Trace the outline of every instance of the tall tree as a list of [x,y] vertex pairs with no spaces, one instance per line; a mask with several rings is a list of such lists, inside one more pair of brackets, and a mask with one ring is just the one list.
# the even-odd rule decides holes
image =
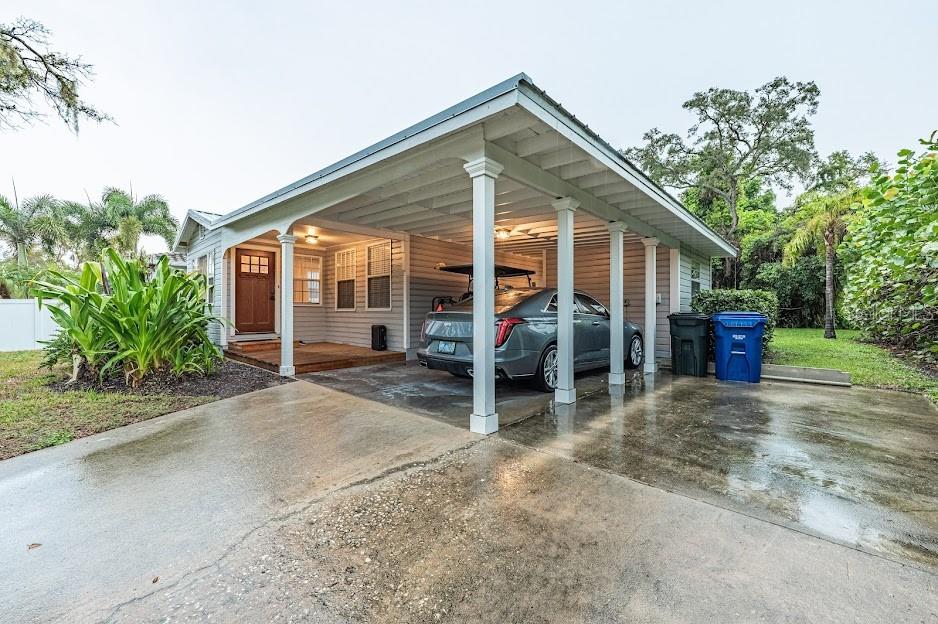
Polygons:
[[79,90],[93,75],[93,66],[76,57],[49,49],[49,32],[41,23],[25,18],[20,18],[11,24],[0,24],[0,129],[17,127],[23,123],[28,123],[41,116],[35,101],[38,96],[54,109],[56,114],[76,133],[81,119],[100,121],[109,120],[109,116],[95,108],[80,97]]
[[84,243],[85,254],[96,256],[104,246],[110,245],[115,247],[121,255],[126,257],[136,255],[139,251],[139,240],[142,235],[154,235],[162,237],[167,244],[171,246],[179,224],[171,214],[167,203],[160,195],[150,194],[138,200],[126,191],[115,188],[105,188],[100,201],[85,206],[75,203],[70,204],[71,208],[77,216],[77,228]]
[[883,163],[877,158],[873,152],[866,152],[854,158],[847,150],[833,152],[825,159],[819,160],[812,176],[811,184],[807,191],[819,191],[837,193],[865,184],[870,179],[872,171],[883,168]]
[[789,266],[793,265],[797,257],[815,249],[824,248],[825,268],[825,305],[824,338],[836,339],[834,307],[835,294],[834,281],[834,270],[837,248],[847,231],[848,217],[858,207],[860,200],[859,188],[854,187],[834,194],[815,192],[807,193],[800,198],[800,210],[804,215],[804,220],[794,234],[784,249],[784,262]]
[[722,233],[735,242],[739,223],[738,204],[741,186],[748,180],[758,179],[767,185],[790,190],[795,180],[809,180],[816,157],[810,117],[816,113],[820,92],[814,82],[791,82],[785,77],[779,77],[757,88],[752,92],[713,88],[696,94],[682,106],[695,115],[696,121],[687,131],[686,138],[654,128],[645,133],[643,146],[624,150],[624,154],[646,172],[651,178],[665,186],[681,190],[697,189],[701,194],[723,200],[729,213],[729,222]]
[[42,244],[49,249],[53,248],[61,233],[60,224],[53,216],[56,200],[50,196],[44,195],[27,199],[21,204],[11,204],[7,198],[0,196],[0,238],[4,239],[15,251],[18,265],[27,266],[29,249],[36,244]]

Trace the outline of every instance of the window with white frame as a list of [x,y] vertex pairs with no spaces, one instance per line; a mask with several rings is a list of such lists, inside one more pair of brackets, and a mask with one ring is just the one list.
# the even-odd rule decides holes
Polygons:
[[335,257],[336,303],[336,309],[343,310],[354,310],[356,306],[355,296],[356,284],[356,251],[354,247],[336,252]]
[[208,255],[199,256],[196,261],[196,265],[195,269],[197,273],[203,276],[205,280],[206,289],[205,293],[206,305],[210,309],[214,302],[214,254],[213,252]]
[[370,309],[391,309],[391,240],[382,242],[370,245],[366,249],[367,254],[366,272],[367,294],[366,307]]
[[313,256],[294,254],[294,303],[309,304],[321,304],[321,280],[322,258]]
[[697,261],[691,261],[691,295],[692,297],[700,291],[701,287],[701,264]]

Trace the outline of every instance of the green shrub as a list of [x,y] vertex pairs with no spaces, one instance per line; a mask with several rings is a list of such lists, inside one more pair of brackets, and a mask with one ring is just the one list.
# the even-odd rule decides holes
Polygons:
[[850,225],[843,255],[847,270],[843,301],[844,311],[857,328],[873,339],[914,351],[917,357],[926,361],[938,361],[938,224],[938,130],[929,139],[921,141],[926,150],[921,154],[907,148],[899,152],[898,166],[892,174],[874,169],[874,178],[864,190],[863,205]]
[[[221,357],[207,336],[208,322],[219,320],[206,312],[204,276],[184,274],[171,268],[166,258],[161,258],[149,279],[144,264],[137,260],[124,260],[112,249],[104,251],[102,263],[85,263],[78,279],[52,270],[47,280],[33,282],[32,288],[42,304],[44,300],[62,331],[71,341],[72,353],[79,355],[89,370],[103,377],[113,370],[121,370],[128,384],[136,387],[145,376],[165,370],[175,374],[209,372]],[[61,359],[68,350],[57,340],[47,345],[47,360]]]
[[767,347],[773,336],[775,327],[778,321],[779,311],[778,299],[774,292],[763,290],[749,290],[715,289],[713,290],[700,290],[692,299],[691,306],[693,310],[710,315],[720,312],[735,311],[742,311],[757,312],[766,316],[767,320],[763,336],[763,348]]

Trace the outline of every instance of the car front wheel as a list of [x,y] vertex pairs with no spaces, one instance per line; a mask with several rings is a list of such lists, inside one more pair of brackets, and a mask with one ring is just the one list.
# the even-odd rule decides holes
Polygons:
[[626,367],[632,369],[637,368],[642,364],[644,355],[643,341],[640,335],[634,335],[629,344],[629,348],[625,360]]
[[557,385],[558,371],[558,354],[556,345],[550,345],[544,351],[540,359],[534,381],[537,388],[542,391],[547,392],[554,391]]

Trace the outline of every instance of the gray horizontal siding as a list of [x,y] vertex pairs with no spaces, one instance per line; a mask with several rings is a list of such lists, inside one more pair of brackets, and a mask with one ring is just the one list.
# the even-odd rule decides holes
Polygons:
[[[294,304],[294,339],[306,342],[318,342],[327,340],[325,324],[326,314],[324,303],[317,304]],[[326,256],[331,255],[326,252],[303,249],[296,251],[294,255],[301,255],[317,257],[321,259],[323,272],[326,264]],[[321,282],[321,296],[324,296],[325,282]]]
[[[366,246],[380,241],[370,240],[328,249],[325,253],[324,264],[322,319],[322,331],[319,339],[328,341],[367,347],[371,345],[371,326],[377,324],[387,326],[389,350],[403,351],[403,242],[398,240],[392,241],[391,299],[391,310],[366,310]],[[356,248],[356,310],[336,310],[335,252],[350,247]]]
[[[605,305],[610,304],[609,293],[609,245],[577,246],[574,251],[574,283],[576,288],[597,298]],[[623,255],[623,277],[624,297],[626,301],[625,319],[644,326],[644,304],[645,280],[644,246],[639,243],[626,242]],[[668,247],[658,246],[656,256],[656,291],[661,294],[661,302],[656,308],[656,326],[655,347],[656,355],[670,356],[670,337],[668,324],[670,283],[669,252]],[[556,248],[548,252],[548,272],[546,284],[550,287],[556,287]]]
[[680,282],[680,304],[682,312],[691,311],[691,274],[693,264],[699,265],[700,269],[700,274],[701,290],[707,290],[711,289],[711,269],[709,259],[688,250],[682,248],[681,255]]
[[[186,258],[187,268],[191,271],[196,269],[198,257],[214,253],[214,262],[209,268],[209,272],[214,284],[213,311],[216,315],[221,313],[222,294],[221,289],[221,276],[224,269],[223,255],[220,248],[221,242],[221,230],[216,230],[189,241],[189,246]],[[213,344],[220,344],[221,323],[214,322],[209,325],[208,334]]]
[[[468,280],[465,276],[456,275],[440,271],[435,267],[441,262],[448,265],[471,264],[473,260],[472,248],[468,246],[416,236],[411,236],[410,255],[411,345],[415,347],[419,344],[421,328],[425,316],[431,309],[432,299],[437,296],[449,296],[458,297],[466,291]],[[543,281],[540,275],[542,266],[542,258],[510,253],[498,250],[495,255],[496,263],[537,271],[532,280],[539,285]],[[501,281],[502,284],[518,287],[527,287],[527,278],[515,278]]]

